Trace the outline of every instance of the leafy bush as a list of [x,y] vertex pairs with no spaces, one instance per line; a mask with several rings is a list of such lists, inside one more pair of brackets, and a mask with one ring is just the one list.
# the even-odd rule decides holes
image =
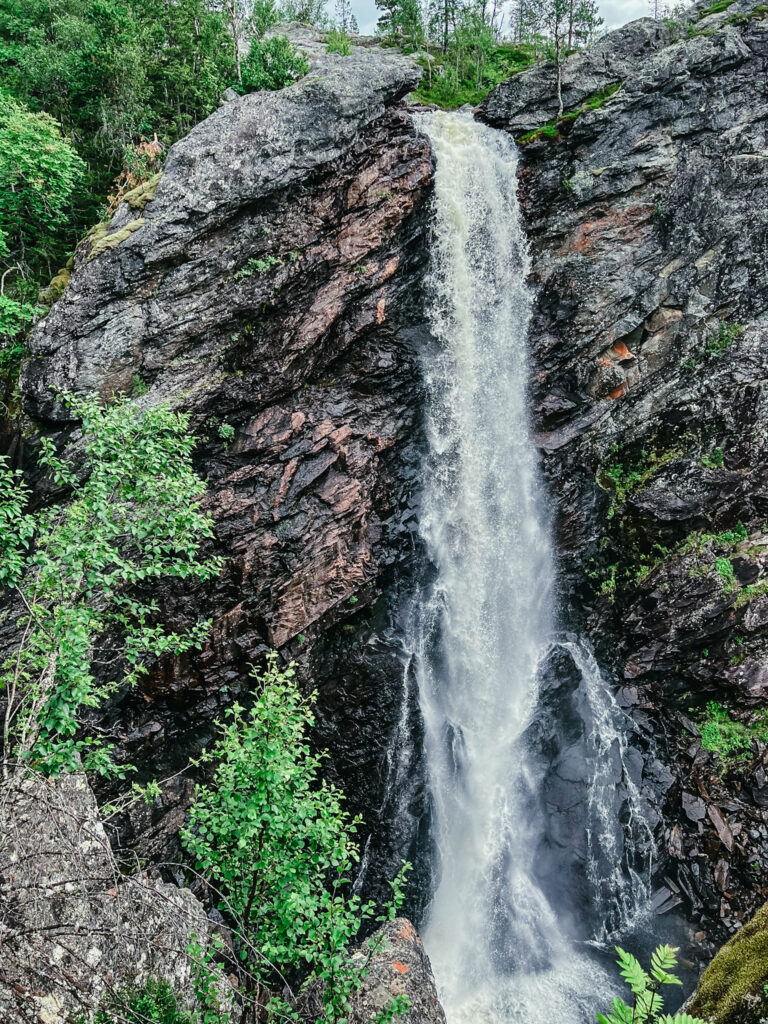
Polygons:
[[36,315],[43,312],[42,308],[36,306],[31,303],[17,301],[4,295],[0,295],[0,344],[5,338],[5,342],[0,349],[0,372],[8,369],[21,357],[24,351],[23,343],[17,338],[20,332],[30,325]]
[[269,90],[277,90],[293,83],[309,71],[309,64],[305,53],[299,50],[285,37],[275,36],[265,40],[252,39],[248,54],[242,64],[242,91],[247,92]]
[[722,468],[724,463],[724,454],[722,448],[715,448],[711,453],[703,455],[700,463],[706,468]]
[[680,981],[672,972],[677,962],[677,949],[663,944],[655,950],[651,957],[650,973],[646,973],[637,959],[631,954],[616,946],[620,974],[632,992],[633,1002],[631,1006],[618,997],[614,1001],[611,1012],[606,1015],[597,1013],[598,1024],[647,1024],[652,1021],[661,1024],[705,1024],[707,1023],[686,1013],[669,1014],[663,1013],[663,1000],[659,990],[665,985],[681,985]]
[[143,985],[123,990],[104,1008],[97,1011],[88,1018],[83,1016],[78,1018],[78,1024],[199,1024],[199,1017],[180,1006],[178,999],[168,982],[162,979],[149,978]]
[[95,398],[64,397],[75,416],[82,419],[82,465],[77,475],[71,462],[58,456],[50,439],[43,438],[38,462],[57,486],[70,489],[70,501],[30,513],[25,510],[29,493],[21,475],[0,458],[0,583],[14,593],[23,612],[18,622],[18,646],[0,667],[0,685],[8,706],[3,725],[3,770],[7,774],[11,758],[51,775],[83,766],[105,775],[126,772],[113,765],[108,748],[95,738],[78,738],[83,708],[96,708],[116,688],[119,676],[96,679],[93,664],[97,642],[102,663],[126,664],[121,683],[131,685],[147,670],[147,660],[168,653],[177,654],[201,645],[209,627],[203,621],[182,632],[167,631],[157,623],[157,603],[140,595],[136,588],[163,578],[211,578],[221,567],[217,560],[199,561],[201,540],[212,535],[212,522],[197,506],[205,487],[190,465],[194,440],[187,434],[188,418],[161,407],[141,412],[123,400],[103,409]]
[[743,326],[736,324],[727,324],[721,321],[718,328],[717,334],[708,340],[705,351],[707,356],[711,359],[716,359],[721,357],[731,346],[733,342],[744,330]]
[[[280,671],[275,654],[270,655],[264,675],[253,674],[257,682],[255,702],[249,710],[236,703],[228,710],[216,745],[200,757],[202,762],[213,766],[212,783],[197,785],[188,827],[182,833],[183,842],[194,858],[195,866],[220,894],[219,908],[234,922],[240,957],[247,969],[247,981],[241,992],[247,1000],[256,1001],[259,991],[282,989],[286,979],[318,979],[323,986],[324,1021],[343,1020],[363,972],[351,965],[347,952],[362,924],[374,918],[377,909],[351,892],[351,879],[359,854],[353,838],[360,819],[351,819],[343,808],[341,792],[320,777],[321,756],[311,753],[306,733],[313,722],[310,698],[301,697],[291,665]],[[394,900],[384,911],[391,918],[402,899],[396,881]],[[293,1020],[292,1011],[273,996],[270,1006]]]
[[85,165],[65,139],[53,118],[43,113],[33,113],[8,95],[0,92],[0,250],[8,260],[28,267],[46,260],[50,252],[51,236],[68,219],[73,193],[83,180]]
[[343,56],[349,56],[352,52],[352,45],[351,40],[346,31],[335,28],[329,31],[326,36],[327,52],[332,53],[337,53]]

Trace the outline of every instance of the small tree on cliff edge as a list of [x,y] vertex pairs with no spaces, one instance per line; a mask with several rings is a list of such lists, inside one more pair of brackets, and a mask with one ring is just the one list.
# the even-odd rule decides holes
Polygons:
[[556,70],[556,83],[558,106],[558,117],[562,117],[563,113],[562,84],[562,66],[565,60],[571,7],[570,0],[545,0],[543,13],[545,25],[552,41]]

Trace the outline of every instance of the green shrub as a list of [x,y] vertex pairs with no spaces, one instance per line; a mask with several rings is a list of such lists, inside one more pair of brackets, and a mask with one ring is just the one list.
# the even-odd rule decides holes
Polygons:
[[724,454],[722,448],[715,448],[712,452],[707,455],[702,456],[701,463],[705,468],[722,468],[724,461]]
[[663,999],[659,991],[665,984],[678,986],[682,983],[672,972],[677,963],[677,949],[663,944],[652,953],[649,974],[644,970],[638,960],[631,954],[616,946],[620,974],[632,992],[633,1000],[631,1007],[618,997],[614,1001],[611,1012],[606,1015],[597,1013],[598,1024],[647,1024],[652,1021],[661,1024],[705,1024],[707,1023],[686,1013],[669,1014],[663,1013]]
[[350,38],[346,31],[334,28],[329,31],[326,36],[327,52],[332,53],[337,53],[344,56],[352,55],[352,43]]
[[276,36],[264,40],[255,38],[251,42],[249,51],[242,63],[242,92],[279,90],[293,83],[309,71],[309,63],[305,53],[297,49],[286,37]]
[[[281,670],[273,653],[263,675],[256,675],[255,701],[249,710],[236,703],[226,713],[214,749],[202,752],[201,762],[214,766],[211,783],[197,785],[188,827],[182,831],[182,841],[194,858],[194,865],[221,896],[219,907],[234,923],[241,958],[247,969],[247,982],[240,994],[253,1001],[262,989],[281,991],[285,975],[323,982],[324,1021],[342,1021],[364,973],[349,960],[348,951],[363,924],[377,914],[373,903],[363,903],[350,887],[359,852],[353,838],[360,823],[344,811],[342,794],[320,776],[322,757],[311,752],[307,733],[313,722],[311,700],[300,695],[292,665]],[[395,898],[383,911],[391,919],[401,901],[399,882],[394,882]],[[270,1004],[274,1012],[292,1012],[275,997]]]
[[149,978],[143,985],[125,989],[112,998],[104,1008],[97,1011],[89,1017],[81,1016],[77,1019],[77,1024],[201,1024],[198,1015],[187,1011],[180,1004],[176,995],[168,982],[162,979]]
[[[58,456],[50,439],[42,438],[38,462],[55,486],[69,490],[69,501],[27,512],[29,492],[21,475],[0,458],[0,584],[16,596],[23,611],[18,622],[18,647],[0,666],[0,687],[8,704],[3,724],[3,773],[8,774],[12,757],[23,771],[26,765],[50,775],[83,767],[105,775],[126,773],[112,764],[109,749],[96,738],[80,736],[83,708],[97,708],[118,686],[134,684],[151,659],[201,646],[209,625],[202,621],[184,631],[165,630],[157,620],[158,604],[137,589],[165,578],[211,578],[221,568],[218,560],[199,561],[201,541],[212,536],[212,521],[197,507],[206,487],[190,465],[194,441],[188,434],[188,418],[161,407],[142,412],[123,400],[103,408],[95,398],[63,398],[82,425],[82,449],[77,474],[71,462]],[[121,675],[96,677],[94,665],[96,645],[101,664],[125,667]]]
[[733,342],[744,330],[743,326],[736,324],[727,324],[724,322],[720,322],[717,333],[707,341],[705,352],[708,358],[713,359],[718,359],[730,348]]
[[716,571],[720,577],[723,585],[723,592],[727,594],[732,592],[736,587],[736,582],[733,565],[729,558],[720,557],[715,560],[714,566]]

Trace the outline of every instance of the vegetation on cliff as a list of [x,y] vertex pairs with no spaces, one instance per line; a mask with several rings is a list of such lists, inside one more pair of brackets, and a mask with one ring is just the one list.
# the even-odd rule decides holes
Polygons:
[[766,905],[724,946],[720,949],[704,973],[691,1003],[691,1011],[703,1017],[713,1024],[760,1024],[768,1015],[768,905]]
[[165,629],[157,620],[158,602],[142,588],[165,579],[210,578],[221,568],[218,559],[200,559],[201,543],[212,535],[212,520],[198,508],[205,487],[190,465],[194,440],[188,434],[186,417],[161,407],[142,412],[124,401],[102,408],[97,399],[64,396],[72,412],[82,419],[82,455],[77,461],[59,456],[50,440],[43,437],[38,462],[56,488],[67,488],[69,501],[28,512],[29,489],[22,476],[0,458],[0,583],[18,607],[18,643],[0,667],[0,689],[5,703],[2,732],[3,776],[33,768],[49,776],[83,767],[105,774],[125,774],[125,766],[117,767],[99,733],[82,734],[83,711],[98,708],[119,686],[131,685],[146,671],[147,660],[169,653],[178,654],[201,645],[209,625],[201,621],[183,629]]
[[[222,565],[217,558],[201,558],[202,543],[212,536],[212,521],[199,507],[206,486],[192,469],[187,417],[160,407],[143,410],[123,399],[105,407],[95,398],[63,397],[71,412],[82,420],[82,449],[76,457],[62,458],[44,437],[38,462],[65,500],[36,511],[29,508],[30,492],[21,475],[0,462],[0,582],[17,605],[6,614],[19,616],[15,647],[1,666],[3,781],[6,786],[23,786],[42,774],[50,779],[82,770],[124,780],[130,766],[115,763],[97,716],[102,704],[120,687],[130,686],[159,658],[202,646],[210,625],[203,620],[176,630],[163,627],[152,591],[162,580],[212,578]],[[197,1009],[187,1013],[163,979],[145,979],[80,1018],[100,1024],[116,1019],[157,1021],[161,1024],[223,1024],[236,1012],[221,992],[219,962],[232,958],[241,983],[237,1019],[243,1024],[268,1019],[312,1020],[322,1024],[345,1021],[377,947],[373,942],[361,958],[352,959],[349,951],[366,922],[393,920],[402,900],[400,878],[392,882],[394,897],[385,907],[363,901],[352,890],[353,869],[360,857],[354,838],[359,822],[344,811],[342,793],[319,776],[323,757],[310,751],[311,701],[300,694],[292,667],[281,670],[273,653],[248,708],[236,703],[226,712],[217,743],[193,765],[212,765],[210,781],[198,785],[182,840],[193,859],[189,878],[200,880],[230,929],[231,950],[218,941],[206,950],[207,935],[193,940],[187,951],[193,963]],[[400,997],[391,1003],[389,1021],[408,1006]],[[137,789],[150,800],[160,793],[155,782]]]

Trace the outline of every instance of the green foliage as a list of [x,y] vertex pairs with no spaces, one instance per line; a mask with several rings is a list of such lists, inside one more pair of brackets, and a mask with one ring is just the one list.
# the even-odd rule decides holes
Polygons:
[[[325,1013],[318,1023],[342,1021],[363,975],[350,961],[347,953],[363,922],[374,917],[377,909],[351,892],[352,873],[359,856],[354,838],[360,819],[351,819],[343,808],[341,792],[321,778],[322,757],[311,752],[306,733],[313,723],[311,700],[300,695],[292,666],[280,670],[276,654],[270,655],[264,674],[253,673],[256,681],[255,701],[249,710],[236,703],[227,712],[214,748],[201,754],[201,762],[213,766],[211,783],[198,785],[182,840],[194,858],[195,866],[221,895],[220,909],[235,922],[240,956],[249,973],[244,998],[256,999],[259,990],[282,987],[285,975],[322,981]],[[402,897],[396,881],[394,901],[384,910],[392,918]],[[292,1019],[290,1008],[273,997],[270,1005]]]
[[251,42],[248,54],[242,63],[242,86],[240,91],[246,92],[268,90],[277,90],[293,83],[309,71],[309,64],[305,53],[299,50],[284,36],[273,36],[265,40],[254,38]]
[[718,0],[718,2],[714,3],[708,7],[701,10],[698,13],[699,20],[710,15],[721,12],[727,9],[736,0]]
[[163,979],[149,978],[143,985],[126,989],[110,1000],[106,1007],[97,1011],[88,1018],[82,1016],[78,1018],[78,1024],[200,1024],[198,1016],[185,1010],[180,1003],[169,983]]
[[65,138],[53,118],[43,113],[34,113],[8,95],[0,92],[0,252],[11,265],[20,264],[23,271],[30,267],[37,268],[50,257],[52,235],[68,220],[73,194],[83,180],[85,166]]
[[31,324],[35,316],[43,312],[42,308],[27,302],[20,302],[0,294],[0,339],[6,339],[0,350],[0,372],[4,371],[17,363],[24,353],[24,346],[18,335]]
[[740,591],[735,602],[735,607],[738,608],[742,607],[754,600],[765,595],[768,591],[768,578],[759,583],[745,586]]
[[727,324],[721,321],[718,327],[717,334],[707,341],[705,352],[706,356],[711,359],[716,359],[721,357],[731,346],[733,342],[744,330],[743,326],[736,324]]
[[752,741],[768,742],[768,712],[764,711],[756,714],[749,723],[744,723],[733,718],[721,702],[709,701],[705,712],[698,723],[703,747],[716,755],[723,770],[739,766],[749,759]]
[[732,562],[727,558],[721,557],[716,559],[714,565],[715,569],[722,581],[724,593],[731,593],[737,586]]
[[599,471],[596,481],[605,489],[612,491],[613,495],[608,514],[609,519],[613,517],[620,506],[624,504],[630,495],[643,489],[653,476],[665,465],[682,454],[682,449],[673,448],[666,451],[642,451],[638,462],[630,467],[619,462]]
[[218,436],[226,446],[234,439],[235,433],[235,429],[231,424],[223,423],[218,428]]
[[390,1024],[398,1018],[408,1012],[410,1008],[410,998],[405,994],[399,994],[393,998],[389,1005],[377,1014],[372,1023],[373,1024]]
[[326,34],[327,52],[332,53],[337,53],[344,56],[349,56],[352,52],[352,46],[351,39],[345,30],[333,28]]
[[0,84],[36,109],[45,109],[78,137],[81,155],[92,164],[92,182],[105,192],[105,184],[119,169],[125,150],[141,137],[158,131],[165,143],[177,138],[216,107],[220,93],[235,77],[234,57],[223,14],[203,0],[116,0],[108,5],[101,0],[9,0],[0,14],[0,37],[5,55],[0,66]]
[[722,448],[715,448],[712,452],[707,455],[702,456],[700,464],[706,468],[722,468],[724,461],[724,454]]
[[646,972],[635,956],[616,946],[620,974],[632,992],[633,1001],[631,1006],[618,997],[614,1001],[611,1012],[605,1015],[597,1013],[598,1024],[646,1024],[651,1021],[660,1024],[705,1024],[705,1022],[684,1013],[672,1015],[662,1013],[663,1000],[659,990],[665,985],[681,985],[679,979],[672,973],[677,963],[677,949],[663,944],[655,950],[651,958],[650,971]]
[[267,254],[263,259],[255,258],[250,258],[239,271],[235,272],[233,276],[233,281],[239,281],[251,277],[254,273],[261,274],[265,273],[277,266],[284,266],[285,262],[281,257],[277,257],[271,254]]
[[[24,610],[18,621],[18,646],[0,667],[0,684],[9,705],[3,728],[4,771],[11,759],[51,775],[83,766],[106,775],[117,772],[107,747],[96,737],[79,735],[83,709],[96,709],[120,682],[130,686],[146,671],[148,660],[170,653],[179,654],[202,644],[209,625],[202,621],[184,631],[167,631],[157,621],[157,604],[140,593],[143,586],[164,578],[211,578],[221,567],[217,560],[199,561],[201,540],[212,537],[212,522],[197,508],[205,486],[190,467],[194,441],[188,434],[187,418],[162,407],[140,412],[123,400],[102,408],[94,398],[63,397],[73,414],[82,420],[82,453],[77,474],[72,463],[58,455],[51,441],[43,437],[38,461],[55,485],[70,491],[70,500],[32,513],[24,511],[29,493],[21,476],[0,460],[0,584],[12,590]],[[116,675],[96,675],[97,660]]]
[[531,66],[536,61],[536,50],[528,45],[497,44],[486,32],[479,33],[475,40],[470,26],[452,42],[446,55],[431,47],[428,56],[421,57],[420,62],[427,72],[413,96],[421,102],[437,105],[444,109],[455,109],[466,103],[476,105],[499,83]]

